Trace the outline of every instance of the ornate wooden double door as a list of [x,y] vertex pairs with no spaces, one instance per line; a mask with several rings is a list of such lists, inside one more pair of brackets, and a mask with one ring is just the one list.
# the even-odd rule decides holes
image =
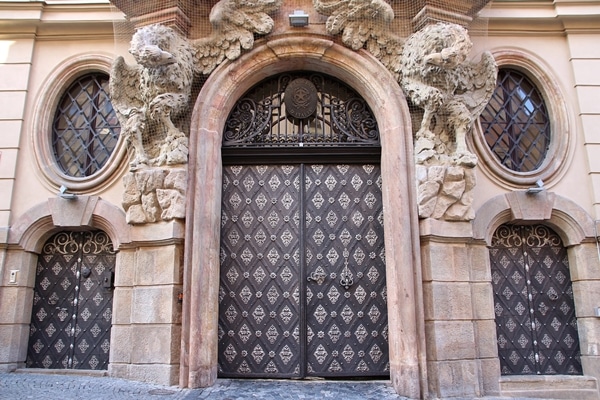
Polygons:
[[300,378],[310,376],[334,377],[355,376],[386,376],[389,372],[383,218],[380,169],[378,165],[364,164],[296,164],[292,165],[259,165],[225,166],[222,201],[220,306],[219,311],[219,372],[222,377],[257,377]]
[[67,369],[107,369],[109,360],[111,320],[112,316],[113,280],[116,258],[112,243],[103,231],[89,231],[87,232],[60,232],[49,239],[44,246],[38,260],[36,274],[28,351],[26,366],[32,368]]

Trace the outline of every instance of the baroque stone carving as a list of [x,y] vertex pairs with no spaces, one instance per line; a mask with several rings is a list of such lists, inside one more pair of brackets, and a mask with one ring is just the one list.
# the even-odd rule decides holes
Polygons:
[[467,30],[459,25],[448,23],[432,24],[409,36],[405,41],[393,34],[390,24],[394,17],[392,7],[383,0],[312,0],[318,13],[328,16],[326,27],[328,33],[332,35],[342,34],[342,43],[355,50],[365,48],[375,56],[396,78],[410,102],[423,110],[422,115],[412,112],[420,118],[419,127],[415,135],[415,161],[418,167],[417,185],[420,217],[453,220],[470,220],[475,216],[471,208],[475,176],[472,169],[477,163],[477,157],[466,148],[466,136],[493,94],[496,84],[497,66],[490,52],[484,52],[478,64],[468,61],[472,45]]
[[496,84],[497,66],[490,52],[484,52],[479,63],[472,63],[467,61],[472,45],[466,29],[456,24],[438,23],[426,27],[412,35],[406,40],[402,54],[401,70],[402,74],[401,85],[405,93],[413,104],[423,108],[424,113],[419,129],[416,134],[416,144],[417,162],[426,163],[428,159],[433,157],[445,164],[449,162],[473,168],[477,162],[476,156],[468,151],[466,145],[466,136],[493,94]]
[[112,67],[109,85],[111,99],[122,127],[122,133],[134,150],[136,156],[131,164],[132,169],[150,165],[170,165],[186,163],[188,152],[188,136],[174,123],[181,121],[187,109],[191,91],[193,75],[193,56],[192,49],[188,41],[182,38],[172,29],[159,25],[152,25],[141,28],[134,34],[129,51],[138,64],[129,66],[121,56],[117,57]]
[[399,79],[401,57],[403,40],[398,36],[391,34],[391,28],[390,24],[394,18],[393,8],[384,0],[313,0],[313,5],[320,14],[328,16],[326,23],[326,31],[333,36],[341,33],[343,43],[348,47],[354,50],[358,50],[364,47],[378,59]]
[[147,168],[127,173],[123,179],[125,189],[122,204],[126,212],[126,221],[131,224],[143,224],[185,217],[185,211],[187,180],[187,168]]
[[182,175],[182,169],[155,169],[161,166],[174,166],[187,163],[188,153],[188,134],[183,127],[188,116],[190,99],[194,77],[200,74],[209,74],[223,61],[237,59],[243,50],[252,49],[254,42],[254,34],[268,34],[275,24],[268,14],[280,8],[281,0],[259,0],[251,3],[246,0],[220,0],[212,9],[209,17],[214,32],[208,37],[190,41],[178,35],[173,29],[157,24],[139,28],[133,36],[129,50],[138,64],[129,66],[122,57],[117,57],[112,67],[109,87],[112,103],[121,124],[123,135],[134,150],[135,156],[131,164],[131,172],[124,177],[125,191],[123,202],[129,223],[138,224],[185,217],[185,179],[177,179],[178,184],[173,188],[169,177]]
[[268,15],[278,10],[283,0],[221,0],[212,7],[209,17],[213,30],[210,36],[193,42],[196,71],[203,74],[208,75],[220,64],[227,59],[234,60],[240,56],[242,51],[252,49],[254,44],[254,34],[263,35],[270,33],[274,25],[272,18]]

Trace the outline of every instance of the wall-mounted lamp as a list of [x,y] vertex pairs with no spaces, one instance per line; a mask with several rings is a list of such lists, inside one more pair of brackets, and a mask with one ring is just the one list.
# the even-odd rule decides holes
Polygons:
[[528,188],[526,191],[527,194],[536,194],[541,192],[545,190],[544,184],[542,180],[540,178],[537,182],[536,180],[536,186],[534,187]]
[[307,14],[302,10],[295,10],[293,14],[289,14],[289,20],[290,26],[295,27],[303,27],[308,26],[309,22],[309,15]]
[[68,188],[66,186],[62,185],[59,190],[59,191],[58,195],[62,198],[71,200],[76,198],[76,194],[71,193],[67,193]]

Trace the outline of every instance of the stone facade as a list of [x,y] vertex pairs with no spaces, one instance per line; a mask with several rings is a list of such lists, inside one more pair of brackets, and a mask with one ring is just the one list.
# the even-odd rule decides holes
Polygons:
[[[108,371],[112,376],[184,387],[212,386],[218,375],[219,250],[221,215],[223,123],[243,93],[266,78],[281,72],[303,70],[331,75],[355,89],[374,112],[381,140],[389,338],[390,379],[398,394],[412,398],[515,396],[597,399],[600,374],[600,321],[597,316],[600,273],[596,220],[599,211],[597,130],[600,83],[597,77],[600,2],[574,5],[570,2],[495,2],[480,10],[466,2],[447,2],[444,9],[428,4],[423,7],[383,2],[264,1],[249,10],[233,1],[213,2],[193,15],[187,2],[163,2],[164,9],[135,7],[135,1],[112,1],[140,29],[132,43],[116,42],[113,28],[126,19],[106,1],[59,4],[48,2],[0,1],[0,99],[0,282],[0,369],[10,371],[25,367],[38,259],[49,236],[59,231],[98,229],[108,233],[116,253]],[[578,325],[582,375],[502,375],[499,354],[490,253],[494,231],[504,223],[543,224],[555,230],[566,249]],[[89,70],[111,74],[112,97],[122,128],[121,138],[105,167],[97,174],[77,179],[58,170],[49,136],[58,98],[72,81]],[[543,164],[536,171],[521,174],[502,167],[490,151],[476,119],[490,97],[497,66],[525,71],[544,96],[553,128],[552,143]],[[290,27],[288,16],[300,8],[309,15],[308,27]],[[486,36],[466,29],[478,12],[488,25]],[[435,44],[424,37],[440,35],[453,41]],[[252,23],[239,24],[235,11]],[[427,42],[431,51],[416,52]],[[155,39],[171,37],[170,45]],[[131,48],[134,59],[123,59]]]

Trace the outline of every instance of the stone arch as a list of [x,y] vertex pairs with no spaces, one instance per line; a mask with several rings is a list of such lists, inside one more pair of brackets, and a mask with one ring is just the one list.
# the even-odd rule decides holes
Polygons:
[[[526,191],[515,191],[493,197],[480,207],[473,222],[473,238],[490,247],[493,234],[502,224],[513,222],[521,224],[543,224],[553,229],[560,237],[568,252],[570,274],[572,279],[581,351],[581,355],[584,377],[571,377],[567,380],[558,376],[544,376],[542,380],[533,377],[517,375],[509,377],[501,375],[499,364],[487,363],[483,374],[489,377],[496,377],[499,383],[501,394],[508,396],[519,396],[525,393],[520,389],[525,383],[531,390],[544,391],[551,382],[561,379],[570,385],[563,391],[572,397],[575,390],[584,390],[584,382],[595,380],[595,366],[590,360],[595,358],[594,353],[589,350],[588,342],[589,332],[595,329],[596,320],[593,313],[595,276],[599,264],[595,236],[594,222],[588,213],[573,201],[552,192],[527,193]],[[484,343],[497,343],[496,331],[491,329],[481,334],[480,341]],[[493,294],[491,277],[487,289],[490,298]],[[487,261],[487,270],[490,271],[489,255]],[[485,310],[494,317],[493,309]]]
[[231,63],[223,64],[212,73],[199,95],[193,112],[190,139],[189,181],[186,233],[182,349],[180,385],[192,387],[210,386],[215,382],[217,374],[217,348],[220,210],[222,177],[221,142],[225,119],[240,96],[257,83],[274,74],[295,70],[309,70],[328,74],[343,81],[357,91],[374,112],[380,129],[382,151],[381,167],[384,186],[383,191],[387,281],[390,342],[390,365],[392,382],[398,393],[413,398],[420,398],[426,375],[423,321],[416,320],[422,311],[418,226],[414,185],[414,168],[412,150],[412,134],[409,110],[401,89],[390,73],[374,58],[365,51],[354,52],[327,39],[303,36],[278,38],[269,41]]
[[129,226],[126,222],[124,211],[96,196],[79,196],[74,199],[51,198],[46,202],[38,204],[30,209],[17,219],[10,229],[8,239],[9,244],[16,245],[25,251],[39,253],[46,239],[60,229],[79,228],[83,227],[101,229],[109,235],[115,249],[119,248],[122,244],[130,242],[129,233]]
[[492,236],[498,227],[503,224],[511,221],[536,222],[542,222],[553,228],[560,236],[565,246],[569,247],[582,243],[587,239],[591,240],[595,237],[594,228],[594,222],[587,212],[578,205],[570,200],[554,193],[545,191],[534,194],[529,194],[525,191],[516,191],[496,196],[489,200],[479,209],[473,222],[473,235],[474,239],[484,240],[490,246]]

